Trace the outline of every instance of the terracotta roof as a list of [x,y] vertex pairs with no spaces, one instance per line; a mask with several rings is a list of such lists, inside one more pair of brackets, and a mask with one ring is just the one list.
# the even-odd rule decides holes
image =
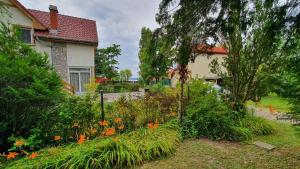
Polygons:
[[97,33],[96,22],[95,21],[82,18],[80,18],[69,16],[58,14],[58,33],[52,33],[48,30],[50,30],[50,13],[48,12],[41,11],[30,9],[27,10],[44,25],[49,29],[45,31],[41,30],[35,30],[35,31],[34,35],[40,37],[48,38],[53,39],[57,39],[65,41],[72,41],[88,43],[92,43],[96,45],[98,44],[98,38]]
[[228,52],[226,48],[222,47],[207,47],[203,45],[198,45],[197,47],[197,51],[195,51],[200,53],[215,54],[228,54]]

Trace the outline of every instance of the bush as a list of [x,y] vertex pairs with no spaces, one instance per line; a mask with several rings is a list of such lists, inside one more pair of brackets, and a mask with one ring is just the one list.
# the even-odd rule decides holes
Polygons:
[[116,84],[100,84],[98,87],[98,91],[102,90],[106,93],[113,93],[130,92],[135,92],[139,91],[140,86],[139,84],[127,83],[118,83]]
[[190,84],[190,101],[187,105],[186,110],[186,116],[183,123],[182,128],[182,132],[185,137],[206,137],[210,139],[217,140],[227,140],[242,141],[250,139],[255,135],[263,135],[272,134],[274,131],[273,127],[265,120],[260,118],[249,116],[250,115],[244,116],[244,113],[236,112],[232,111],[232,109],[218,97],[218,93],[208,84],[204,83],[199,80],[193,80]]
[[62,89],[62,85],[60,77],[50,65],[48,62],[48,56],[39,53],[28,45],[20,42],[16,36],[17,32],[7,26],[0,24],[0,63],[1,67],[0,72],[0,118],[0,147],[7,149],[9,145],[8,146],[7,138],[11,136],[20,137],[18,136],[27,137],[31,134],[30,130],[42,125],[46,122],[44,118],[47,114],[47,111],[58,103],[63,98]]
[[150,160],[169,155],[173,153],[180,140],[179,129],[176,121],[172,121],[165,124],[156,129],[141,129],[112,138],[100,138],[83,143],[82,145],[74,144],[64,147],[50,148],[40,151],[37,158],[29,160],[26,158],[13,162],[6,167],[9,168],[92,168],[122,168],[133,167],[141,163],[146,160]]

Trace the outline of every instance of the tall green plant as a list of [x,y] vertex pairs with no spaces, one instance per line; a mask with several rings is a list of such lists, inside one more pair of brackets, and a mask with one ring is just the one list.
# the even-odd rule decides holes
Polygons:
[[62,86],[60,77],[48,62],[48,56],[44,54],[39,53],[30,46],[21,42],[18,38],[18,29],[10,25],[6,25],[2,23],[0,26],[0,63],[1,67],[0,72],[0,113],[1,117],[0,122],[0,132],[1,136],[0,141],[0,147],[8,147],[7,138],[12,135],[19,136],[27,136],[30,134],[30,130],[37,127],[41,124],[47,122],[47,118],[44,118],[50,108],[56,105],[58,101],[62,98]]

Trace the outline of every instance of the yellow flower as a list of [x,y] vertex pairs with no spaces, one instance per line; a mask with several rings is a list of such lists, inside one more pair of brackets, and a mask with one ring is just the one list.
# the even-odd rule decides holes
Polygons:
[[25,141],[21,140],[16,140],[15,145],[15,146],[19,147],[24,145],[25,143]]

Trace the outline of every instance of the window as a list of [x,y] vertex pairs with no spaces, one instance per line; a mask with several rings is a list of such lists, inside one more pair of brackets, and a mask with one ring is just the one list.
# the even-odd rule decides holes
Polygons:
[[86,84],[90,83],[90,76],[91,78],[90,68],[71,68],[69,69],[70,75],[70,84],[74,87],[76,92],[81,93],[81,92],[85,92],[85,88]]
[[31,44],[32,40],[31,39],[32,35],[31,37],[31,29],[27,28],[20,28],[20,39],[25,43]]

